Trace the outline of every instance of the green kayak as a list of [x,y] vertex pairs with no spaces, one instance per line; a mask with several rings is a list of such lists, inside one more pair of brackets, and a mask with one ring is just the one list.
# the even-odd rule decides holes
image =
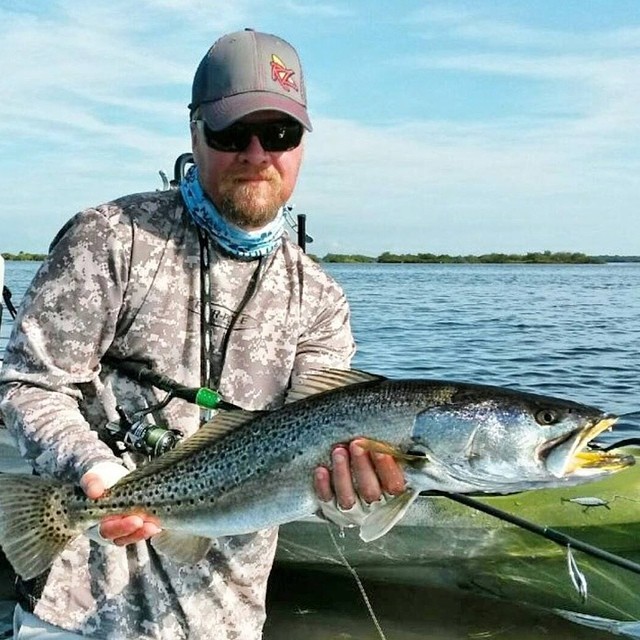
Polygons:
[[[640,638],[640,574],[577,550],[571,550],[576,569],[570,571],[567,548],[512,524],[441,496],[421,496],[397,525],[382,538],[367,544],[360,540],[356,529],[340,529],[314,517],[281,526],[275,565],[287,570],[349,573],[344,558],[363,580],[394,585],[443,588],[515,602],[555,612],[576,622],[602,628],[617,634]],[[483,503],[560,533],[640,565],[640,448],[624,449],[637,458],[635,465],[603,480],[576,487],[540,490],[505,496],[476,497]],[[5,429],[0,427],[0,470],[4,472],[26,472],[28,468],[15,449]]]
[[[402,521],[383,537],[371,543],[361,542],[356,529],[340,530],[315,517],[281,526],[276,563],[282,567],[327,572],[347,572],[344,557],[362,579],[394,584],[449,588],[526,604],[555,612],[576,621],[620,633],[637,626],[634,622],[640,620],[640,575],[629,569],[556,543],[516,526],[441,496],[421,496]],[[639,460],[636,465],[603,480],[576,487],[532,491],[514,495],[477,498],[484,503],[631,561],[640,563],[640,464]],[[626,448],[638,460],[640,449]]]

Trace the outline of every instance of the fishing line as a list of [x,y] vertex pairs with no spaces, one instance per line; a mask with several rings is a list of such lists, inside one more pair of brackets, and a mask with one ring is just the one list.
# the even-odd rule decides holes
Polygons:
[[331,523],[326,522],[329,535],[335,547],[340,559],[344,565],[350,572],[354,578],[368,611],[370,616],[379,635],[382,640],[387,640],[371,604],[363,584],[355,569],[351,565],[344,554],[333,533]]
[[[640,410],[627,412],[618,416],[618,420],[613,431],[607,434],[602,434],[593,441],[589,443],[590,448],[608,452],[614,449],[631,446],[640,446],[640,435],[633,435],[634,430],[637,433],[640,429]],[[620,438],[612,442],[611,440],[613,436],[617,435],[620,433]],[[625,431],[629,431],[633,433],[626,437],[622,435]]]
[[570,546],[587,554],[640,575],[640,564],[604,550],[562,533],[557,530],[547,526],[542,526],[464,495],[434,491],[428,495],[437,495],[445,497],[484,513],[522,528],[564,547]]
[[640,446],[640,437],[629,437],[617,441],[612,444],[607,445],[603,446],[597,443],[597,450],[608,452],[614,449],[631,446]]
[[588,585],[586,577],[579,568],[574,556],[570,545],[567,545],[566,551],[567,555],[567,568],[572,584],[580,596],[583,603],[586,603],[588,595]]
[[637,418],[640,419],[640,410],[636,410],[634,411],[626,412],[626,413],[618,415],[618,418],[621,419]]

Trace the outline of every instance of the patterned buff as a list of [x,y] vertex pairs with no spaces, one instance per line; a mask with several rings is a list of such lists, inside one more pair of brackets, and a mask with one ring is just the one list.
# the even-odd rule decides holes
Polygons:
[[284,219],[282,207],[278,212],[274,220],[258,231],[246,231],[228,222],[222,217],[208,197],[203,193],[197,168],[194,164],[180,183],[180,191],[189,212],[196,224],[208,232],[222,248],[231,255],[240,259],[249,260],[270,254],[279,246],[281,238],[284,232]]

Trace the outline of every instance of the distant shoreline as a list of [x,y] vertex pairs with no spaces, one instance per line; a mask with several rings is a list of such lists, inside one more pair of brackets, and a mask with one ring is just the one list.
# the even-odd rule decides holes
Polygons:
[[328,254],[321,258],[313,257],[320,262],[327,263],[367,263],[390,264],[404,263],[443,264],[601,264],[617,262],[640,262],[640,256],[629,256],[609,255],[591,256],[576,252],[557,252],[545,251],[543,252],[531,252],[524,254],[512,254],[496,253],[477,255],[454,256],[446,254],[435,255],[430,253],[410,254],[394,254],[386,252],[376,257],[355,254]]
[[7,261],[37,261],[42,262],[47,256],[47,254],[41,254],[27,253],[22,251],[17,254],[5,253],[1,253],[2,257]]
[[[444,254],[421,253],[417,254],[398,254],[385,252],[376,257],[357,254],[341,254],[329,253],[322,257],[310,254],[313,259],[322,263],[367,263],[390,264],[406,263],[443,264],[594,264],[617,263],[640,263],[640,256],[603,255],[593,256],[577,252],[545,252],[529,252],[525,254],[512,254],[496,253],[476,255],[455,256]],[[40,262],[46,259],[47,254],[26,253],[21,251],[17,254],[5,253],[0,254],[7,261],[36,261]]]

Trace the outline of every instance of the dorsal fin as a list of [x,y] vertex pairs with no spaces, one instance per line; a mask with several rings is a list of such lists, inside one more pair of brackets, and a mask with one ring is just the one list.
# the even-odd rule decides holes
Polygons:
[[259,415],[266,413],[262,411],[231,410],[229,411],[220,410],[212,419],[206,423],[198,430],[194,436],[202,435],[208,441],[212,441],[239,427]]
[[123,478],[118,484],[123,484],[155,473],[184,459],[213,442],[219,439],[227,433],[241,426],[264,412],[258,411],[253,412],[241,410],[225,411],[221,410],[208,422],[203,425],[196,433],[178,444],[175,448],[132,472]]
[[386,378],[382,376],[355,369],[348,370],[332,369],[324,369],[303,374],[293,385],[287,394],[286,405],[320,393],[334,389],[359,383],[376,380],[385,380]]

